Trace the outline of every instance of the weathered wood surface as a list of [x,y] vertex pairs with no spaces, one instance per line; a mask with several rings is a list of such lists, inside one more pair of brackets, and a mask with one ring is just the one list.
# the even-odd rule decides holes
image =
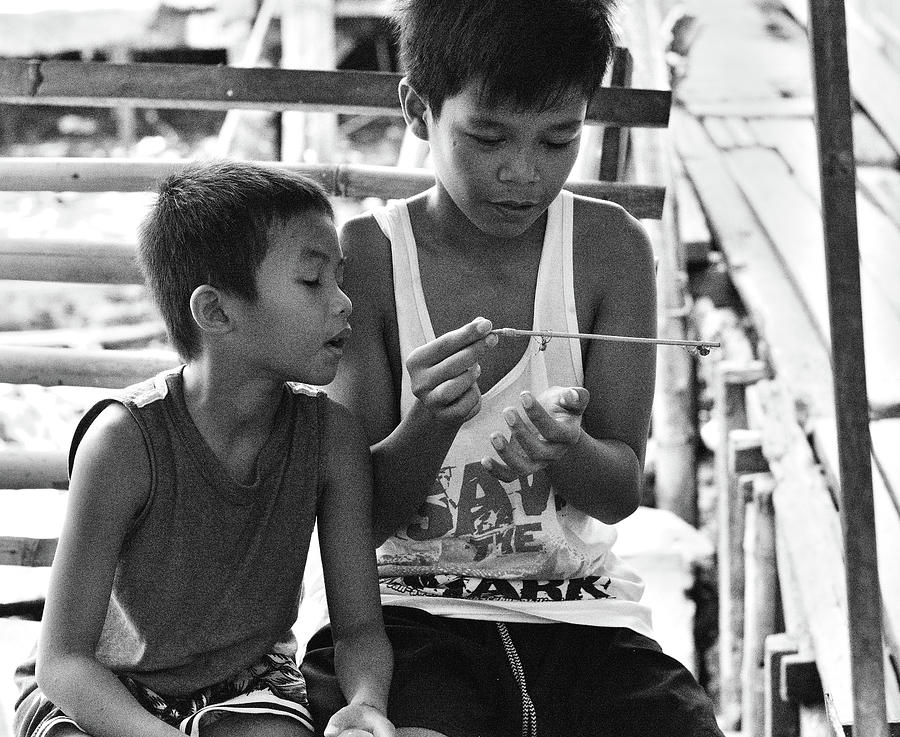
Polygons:
[[[190,163],[186,161],[162,161],[151,159],[32,158],[7,157],[0,159],[0,189],[8,191],[143,192],[154,190],[165,177]],[[435,175],[427,169],[404,169],[388,166],[341,164],[282,164],[274,162],[256,162],[263,165],[284,167],[304,174],[316,180],[333,196],[362,198],[373,197],[388,199],[409,197],[432,187]],[[665,186],[591,180],[569,180],[564,187],[575,193],[616,202],[639,218],[659,219],[662,215],[665,196]]]
[[[300,110],[376,115],[401,115],[397,90],[402,75],[389,72],[341,70],[307,70],[151,63],[111,64],[107,63],[0,59],[0,103],[113,107],[126,103],[137,107],[226,110],[238,108],[275,111]],[[605,87],[599,89],[589,104],[588,119],[590,123],[626,126],[666,127],[672,95],[666,90]]]
[[[784,386],[779,381],[762,381],[747,389],[749,422],[761,431],[763,447],[776,482],[773,498],[776,514],[777,544],[782,548],[778,557],[780,576],[789,566],[799,608],[818,667],[824,690],[832,695],[837,711],[844,723],[852,722],[853,707],[851,686],[847,612],[847,591],[844,576],[843,545],[838,512],[826,481],[817,464],[804,432],[800,429],[791,400]],[[900,692],[892,679],[887,685],[888,716],[892,721],[900,717]]]
[[0,489],[68,489],[68,483],[65,453],[58,451],[13,450],[0,450]]
[[0,382],[15,384],[35,384],[45,386],[80,386],[104,388],[123,388],[161,371],[178,365],[179,359],[174,353],[160,350],[127,351],[123,350],[80,350],[56,348],[11,346],[0,346]]

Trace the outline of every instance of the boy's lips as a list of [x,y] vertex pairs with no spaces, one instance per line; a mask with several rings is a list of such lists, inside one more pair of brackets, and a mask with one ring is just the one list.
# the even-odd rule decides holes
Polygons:
[[325,346],[338,350],[342,350],[352,331],[349,325],[326,342]]
[[538,203],[533,200],[496,200],[493,204],[503,207],[513,209],[528,209],[536,205]]

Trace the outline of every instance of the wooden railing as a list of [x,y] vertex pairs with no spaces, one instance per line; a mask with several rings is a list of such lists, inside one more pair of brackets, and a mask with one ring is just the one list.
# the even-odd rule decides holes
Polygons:
[[[0,60],[0,103],[22,105],[134,106],[199,109],[315,110],[370,115],[400,115],[396,89],[401,75],[391,73],[241,68],[177,64],[111,64],[84,62],[7,60]],[[169,351],[91,349],[36,345],[0,339],[0,382],[54,386],[123,387],[178,363],[176,355]],[[135,243],[0,238],[0,275],[3,279],[131,285],[142,281],[134,259]],[[0,191],[151,192],[160,180],[186,162],[123,159],[43,158],[0,158]],[[433,174],[426,169],[340,164],[281,164],[258,162],[292,168],[313,177],[334,197],[398,199],[423,191],[433,184]],[[604,86],[589,103],[588,121],[611,130],[668,125],[670,91]],[[33,488],[67,488],[65,455],[27,449],[0,452],[0,489]],[[618,202],[638,218],[661,218],[665,194],[664,183],[640,183],[586,179],[566,182],[566,188],[577,193]],[[0,565],[48,566],[52,560],[56,541],[0,536]],[[624,140],[617,131],[610,150],[617,163],[605,171],[621,172]],[[619,64],[631,64],[629,55],[618,53]],[[629,78],[620,68],[619,78]]]

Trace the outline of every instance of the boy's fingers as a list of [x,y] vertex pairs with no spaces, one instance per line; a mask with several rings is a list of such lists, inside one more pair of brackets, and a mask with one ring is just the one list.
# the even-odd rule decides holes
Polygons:
[[508,440],[499,433],[495,433],[490,436],[493,447],[500,459],[510,470],[514,472],[512,478],[533,473],[540,466],[524,449],[515,436]]
[[424,365],[436,365],[469,347],[481,355],[498,341],[497,336],[489,333],[492,328],[491,322],[483,318],[479,318],[457,329],[446,333],[418,348],[410,356],[410,361],[414,357]]
[[518,478],[518,474],[506,465],[495,460],[489,457],[484,457],[481,462],[482,466],[493,476],[499,480],[505,482],[511,482]]

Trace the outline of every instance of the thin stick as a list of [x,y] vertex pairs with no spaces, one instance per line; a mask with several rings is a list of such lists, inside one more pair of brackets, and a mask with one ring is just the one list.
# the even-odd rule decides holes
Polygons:
[[495,334],[507,337],[537,337],[597,340],[640,343],[674,345],[702,349],[717,348],[721,346],[721,342],[699,341],[640,337],[582,333],[568,333],[552,331],[535,331],[510,328],[499,328],[489,331]]

